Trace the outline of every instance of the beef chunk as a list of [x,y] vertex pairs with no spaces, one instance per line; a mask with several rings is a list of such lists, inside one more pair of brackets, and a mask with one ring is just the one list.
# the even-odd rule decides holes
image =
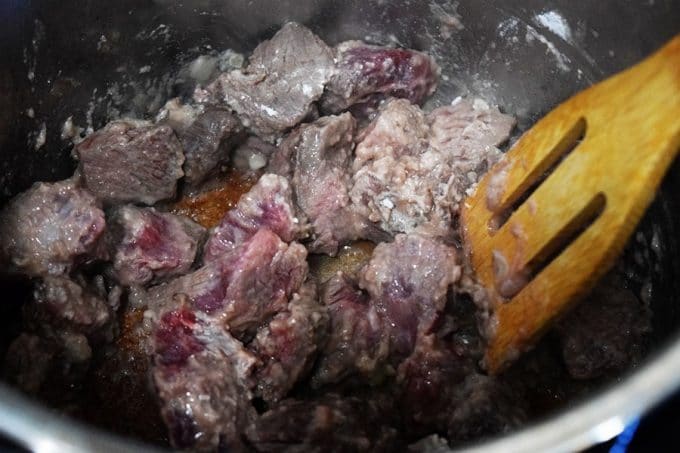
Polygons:
[[446,296],[449,286],[459,279],[461,271],[457,263],[455,250],[433,239],[418,235],[398,235],[393,243],[382,243],[376,247],[370,262],[362,271],[360,277],[360,284],[370,295],[372,304],[380,316],[384,318],[391,341],[391,347],[398,357],[407,355],[412,351],[417,333],[427,333],[431,331],[437,318],[446,305]]
[[561,345],[563,358],[570,375],[577,379],[592,379],[625,369],[637,363],[642,356],[645,336],[651,329],[650,310],[626,287],[622,278],[614,271],[602,280],[587,299],[582,302],[556,326]]
[[82,286],[69,278],[48,276],[38,283],[35,290],[33,303],[29,307],[31,322],[39,324],[39,328],[43,330],[47,329],[56,331],[66,329],[92,336],[107,323],[111,318],[110,310],[106,301],[101,295]]
[[459,204],[468,193],[468,188],[477,182],[500,158],[502,154],[497,147],[508,140],[516,121],[512,116],[503,114],[496,108],[478,99],[471,101],[459,99],[451,105],[436,109],[427,116],[430,126],[430,145],[445,155],[454,178],[452,197]]
[[187,273],[190,269],[196,257],[197,250],[205,231],[201,226],[184,217],[157,211],[153,208],[139,208],[132,206],[123,206],[116,211],[110,222],[117,238],[113,255],[113,267],[116,278],[124,285],[142,285],[170,277]]
[[298,243],[286,244],[278,236],[267,229],[259,231],[249,240],[212,262],[194,272],[150,289],[145,298],[151,310],[157,313],[175,305],[174,297],[179,294],[186,294],[193,309],[218,319],[235,335],[240,335],[247,331],[251,332],[276,313],[283,311],[287,306],[289,297],[299,289],[307,274],[306,249]]
[[440,71],[439,67],[430,56],[411,50],[367,45],[359,41],[348,41],[339,45],[336,50],[337,67],[326,88],[321,104],[324,111],[334,113],[344,110],[355,104],[365,102],[371,98],[388,96],[404,98],[415,104],[419,104],[435,91]]
[[49,274],[56,275],[69,272],[77,262],[85,258],[87,254],[93,252],[105,226],[104,214],[95,198],[88,192],[80,188],[71,180],[52,183],[36,183],[29,190],[15,198],[0,214],[0,249],[14,267],[27,274],[33,276]]
[[516,427],[525,420],[526,416],[522,407],[506,393],[501,383],[494,378],[479,374],[475,369],[475,362],[456,352],[455,348],[433,335],[424,335],[419,337],[414,351],[398,368],[399,403],[403,413],[407,415],[406,425],[411,435],[420,436],[430,433],[434,429],[448,433],[449,440],[453,443],[505,432]]
[[275,153],[276,147],[254,136],[250,136],[240,146],[235,149],[232,158],[232,165],[238,170],[248,172],[260,170],[266,166],[270,157]]
[[285,400],[271,410],[265,413],[247,428],[246,435],[255,450],[259,452],[315,452],[396,451],[398,432],[385,424],[385,409],[375,401],[358,398],[342,398],[336,395],[330,394],[319,400],[302,401],[294,400]]
[[320,298],[326,306],[330,317],[329,338],[319,358],[315,373],[311,383],[316,387],[326,384],[336,383],[348,376],[358,374],[370,379],[375,377],[381,370],[381,366],[385,363],[389,350],[389,337],[385,332],[384,320],[378,315],[376,307],[371,304],[367,294],[360,289],[355,281],[340,272],[325,284]]
[[513,119],[480,102],[472,103],[462,100],[451,106],[436,110],[426,117],[420,109],[404,100],[394,100],[384,105],[379,114],[362,135],[357,146],[352,189],[350,195],[357,211],[389,232],[410,232],[418,230],[435,236],[450,237],[452,219],[459,209],[459,204],[472,186],[501,155],[495,146],[506,140],[514,123]]
[[[296,23],[287,23],[274,36],[271,40],[262,42],[254,51],[246,68],[223,74],[206,89],[208,97],[217,102],[224,102],[236,111],[243,124],[255,135],[272,142],[284,132],[299,123],[314,111],[312,104],[321,97],[324,87],[334,70],[332,51],[316,36],[310,30]],[[197,93],[198,100],[206,97],[206,93]]]
[[290,185],[286,179],[277,175],[265,174],[251,190],[241,197],[237,205],[226,214],[218,226],[211,231],[204,252],[204,262],[208,263],[217,259],[251,237],[258,231],[262,229],[267,229],[275,233],[284,241],[290,242],[302,236],[305,231],[305,224],[296,214]]
[[262,361],[264,365],[256,372],[257,394],[268,402],[276,402],[285,396],[301,378],[309,372],[319,349],[325,343],[328,324],[328,316],[324,307],[318,303],[315,284],[307,284],[302,287],[301,291],[293,296],[286,310],[275,315],[269,323],[260,329],[249,347]]
[[450,194],[453,177],[444,157],[440,152],[428,146],[427,137],[429,132],[424,115],[420,109],[404,100],[397,100],[386,104],[357,147],[355,164],[354,185],[350,192],[351,199],[359,213],[389,232],[413,232],[420,226],[430,222],[436,235],[446,236],[451,234],[452,201]]
[[233,148],[244,139],[243,128],[239,120],[228,110],[213,106],[195,106],[181,105],[176,98],[167,103],[160,117],[174,129],[183,147],[185,159],[183,167],[186,182],[190,187],[195,187],[204,181],[220,164],[228,161]]
[[112,334],[109,328],[112,314],[104,298],[95,292],[65,277],[47,276],[36,284],[32,301],[24,306],[24,332],[11,344],[6,356],[6,372],[10,380],[29,393],[46,393],[52,398],[60,399],[73,390],[75,385],[82,381],[92,357],[92,345],[111,340]]
[[75,150],[80,161],[80,171],[87,188],[101,200],[107,203],[116,203],[137,202],[151,205],[160,200],[171,198],[176,194],[177,180],[183,176],[182,165],[184,161],[182,146],[168,125],[153,126],[141,121],[120,121],[112,122],[89,136],[77,145]]
[[312,243],[308,246],[312,252],[334,255],[341,244],[357,238],[363,228],[362,221],[349,206],[348,188],[350,181],[349,165],[352,152],[355,121],[348,112],[340,116],[324,117],[311,124],[302,125],[286,139],[281,148],[290,147],[294,149],[292,158],[294,163],[293,180],[297,203],[310,220],[313,230]]
[[167,312],[161,317],[153,337],[154,364],[153,378],[161,403],[161,414],[168,428],[169,436],[174,447],[216,451],[218,447],[233,451],[243,450],[240,434],[256,415],[250,403],[251,396],[246,384],[257,361],[243,346],[220,327],[183,306],[175,310]]

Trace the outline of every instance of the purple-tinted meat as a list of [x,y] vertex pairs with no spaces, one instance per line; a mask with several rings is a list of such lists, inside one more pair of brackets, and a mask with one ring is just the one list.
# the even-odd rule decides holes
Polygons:
[[415,234],[409,235],[398,235],[392,243],[382,243],[376,247],[370,262],[362,271],[360,277],[360,286],[368,292],[379,316],[384,318],[391,341],[391,348],[397,357],[403,357],[412,351],[418,333],[429,333],[446,305],[446,295],[450,285],[457,281],[461,273],[455,250],[434,239]]
[[307,284],[302,287],[300,292],[293,296],[286,310],[275,315],[269,323],[260,329],[249,347],[260,359],[264,365],[257,370],[256,377],[257,385],[256,394],[268,402],[276,402],[283,398],[301,378],[305,377],[311,368],[319,350],[325,342],[328,325],[328,317],[325,307],[318,303],[315,284]]
[[267,229],[275,233],[287,243],[304,236],[306,228],[304,219],[296,215],[292,192],[287,179],[277,175],[265,174],[249,192],[243,195],[236,206],[226,214],[218,226],[211,231],[205,247],[203,259],[205,263],[215,261],[235,247],[246,241],[261,229]]
[[368,295],[360,289],[355,281],[343,274],[338,274],[327,282],[322,290],[321,301],[326,305],[330,319],[328,339],[320,355],[311,384],[316,387],[339,382],[348,376],[359,375],[369,379],[381,371],[381,366],[385,364],[389,351],[389,337],[383,319],[378,314],[377,308],[370,303]]
[[332,50],[308,29],[296,23],[286,23],[270,40],[262,42],[254,51],[246,68],[222,74],[205,91],[199,91],[196,97],[200,100],[207,98],[210,102],[225,103],[235,111],[245,126],[254,134],[265,140],[272,142],[314,112],[313,103],[321,97],[326,83],[333,73],[334,67]]
[[436,90],[440,69],[434,60],[428,55],[412,50],[374,46],[358,41],[349,41],[339,45],[336,50],[336,60],[338,61],[335,72],[327,85],[321,104],[323,111],[330,113],[338,113],[357,103],[362,103],[376,97],[390,97],[404,98],[418,105]]
[[118,120],[112,122],[90,135],[76,146],[75,151],[80,162],[80,172],[87,188],[99,199],[106,203],[120,203],[135,202],[149,205],[175,196],[178,179],[184,175],[182,168],[184,156],[181,144],[170,127],[166,125],[150,125],[146,122]]
[[132,206],[125,206],[118,209],[110,220],[111,230],[119,230],[113,235],[120,235],[114,240],[113,265],[114,273],[119,282],[125,285],[142,285],[155,281],[187,273],[195,260],[198,248],[205,231],[201,226],[182,216],[159,212],[152,208],[139,208]]
[[104,213],[96,199],[88,192],[80,187],[72,180],[53,183],[36,183],[27,191],[17,197],[5,207],[0,215],[0,254],[4,255],[15,268],[31,276],[51,274],[57,275],[69,272],[78,262],[86,260],[90,254],[94,253],[97,243],[105,228]]

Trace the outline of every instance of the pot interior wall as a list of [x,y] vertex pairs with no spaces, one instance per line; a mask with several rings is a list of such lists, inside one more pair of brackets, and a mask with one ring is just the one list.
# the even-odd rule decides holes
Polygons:
[[[429,1],[239,0],[186,0],[180,3],[170,0],[58,1],[7,1],[0,5],[0,48],[3,64],[0,70],[0,197],[2,203],[37,180],[57,180],[69,176],[74,166],[68,142],[60,137],[64,121],[71,116],[75,125],[97,129],[113,117],[124,115],[151,118],[165,99],[186,93],[188,82],[177,76],[179,70],[199,55],[228,48],[245,53],[289,19],[307,24],[330,44],[354,37],[383,44],[391,42],[431,52],[443,67],[443,81],[431,105],[446,104],[458,95],[477,94],[519,117],[519,133],[562,99],[643,57],[676,33],[680,17],[680,4],[672,0],[587,2],[523,0],[498,2],[490,0]],[[680,312],[676,299],[680,292],[680,252],[676,238],[680,229],[680,165],[675,164],[624,257],[635,291],[651,290],[654,328],[654,348],[671,338],[680,325]],[[25,282],[3,280],[4,303],[0,305],[0,354],[17,331],[19,307],[29,288]],[[35,141],[44,125],[46,143],[36,149]]]

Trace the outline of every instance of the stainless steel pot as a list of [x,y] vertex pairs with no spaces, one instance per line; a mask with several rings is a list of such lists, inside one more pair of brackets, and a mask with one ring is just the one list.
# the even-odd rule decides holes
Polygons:
[[[594,82],[637,61],[680,30],[680,3],[674,0],[604,0],[597,2],[522,0],[432,0],[271,0],[123,0],[116,2],[89,0],[53,2],[46,0],[4,0],[0,6],[0,200],[4,201],[37,180],[56,180],[70,175],[73,165],[66,142],[60,138],[63,121],[72,116],[75,124],[98,128],[111,116],[128,113],[148,117],[161,100],[185,88],[181,80],[164,77],[211,48],[248,51],[288,19],[305,23],[330,43],[354,37],[381,43],[393,42],[433,53],[443,68],[444,78],[432,105],[445,103],[462,94],[475,93],[518,115],[521,131],[558,102]],[[617,435],[631,418],[641,415],[680,386],[680,306],[680,251],[676,238],[680,229],[680,164],[673,167],[636,237],[643,243],[656,234],[662,246],[647,254],[654,316],[653,354],[638,369],[600,393],[516,433],[470,447],[482,451],[564,451],[582,448]],[[31,402],[6,386],[0,386],[0,431],[35,452],[138,450],[141,446],[60,417]],[[4,302],[0,306],[0,354],[16,328],[17,290],[10,283],[1,283]],[[46,143],[39,146],[43,129]]]

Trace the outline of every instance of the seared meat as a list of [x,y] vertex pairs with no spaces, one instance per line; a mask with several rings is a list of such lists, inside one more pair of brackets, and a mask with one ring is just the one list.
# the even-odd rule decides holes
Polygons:
[[176,193],[177,180],[183,176],[182,165],[184,161],[182,146],[169,126],[165,125],[154,126],[144,122],[120,120],[112,122],[90,135],[76,146],[75,151],[80,161],[80,171],[86,187],[99,199],[107,203],[116,203],[137,202],[150,205],[165,199],[172,198]]
[[446,303],[446,295],[450,285],[457,281],[461,272],[455,250],[433,239],[415,234],[409,235],[398,235],[393,243],[382,243],[377,246],[369,263],[360,273],[360,286],[367,291],[379,316],[384,318],[386,329],[390,336],[391,348],[396,357],[407,356],[413,349],[417,334],[431,332],[438,317],[443,310]]
[[642,356],[645,335],[651,330],[651,314],[648,307],[641,302],[625,285],[621,277],[614,271],[602,280],[588,298],[578,305],[575,310],[558,323],[556,329],[560,340],[563,358],[570,375],[578,379],[591,379],[623,370],[636,364]]
[[356,149],[356,159],[354,163],[354,185],[349,193],[358,212],[373,222],[378,222],[384,230],[394,233],[419,230],[435,236],[447,237],[452,235],[451,225],[452,220],[468,190],[501,154],[494,146],[506,140],[514,123],[513,119],[485,105],[460,100],[452,106],[438,109],[427,116],[417,107],[404,100],[395,100],[387,103],[362,135]]
[[292,181],[297,203],[310,220],[313,230],[312,242],[309,246],[310,251],[334,255],[341,244],[356,239],[363,228],[362,221],[349,207],[348,187],[350,183],[349,165],[352,152],[355,121],[348,112],[340,116],[324,117],[310,124],[302,125],[286,139],[281,148],[293,148],[292,159],[294,168]]
[[184,217],[168,213],[161,213],[152,208],[139,208],[129,205],[117,209],[110,220],[112,234],[119,237],[114,239],[113,264],[114,273],[119,282],[125,285],[142,285],[170,277],[187,273],[193,264],[205,230],[199,225]]
[[319,350],[325,342],[328,325],[328,315],[325,308],[318,303],[315,284],[305,284],[298,293],[294,294],[286,310],[276,314],[268,324],[260,329],[249,347],[262,361],[263,366],[257,370],[256,377],[257,386],[256,394],[268,402],[276,402],[285,396],[301,378],[305,377],[311,368]]
[[345,452],[368,451],[374,452],[395,451],[398,434],[397,430],[385,424],[385,409],[378,402],[366,399],[349,397],[344,399],[331,393],[318,400],[303,401],[293,400],[284,400],[273,409],[260,416],[246,431],[246,436],[256,452]]
[[246,384],[258,360],[243,348],[241,344],[225,331],[210,320],[205,319],[182,304],[178,308],[163,314],[153,336],[154,363],[153,377],[161,402],[161,414],[168,428],[172,444],[178,448],[190,448],[201,451],[215,451],[218,447],[230,451],[244,451],[240,434],[255,417],[255,412],[250,403],[251,394]]
[[36,183],[27,191],[15,198],[0,214],[0,250],[17,269],[31,276],[51,274],[57,275],[69,272],[77,262],[87,259],[88,255],[94,252],[99,238],[103,233],[105,226],[104,214],[95,198],[85,190],[78,187],[72,179],[54,183]]
[[183,167],[186,182],[190,187],[195,187],[206,179],[219,165],[228,161],[233,148],[244,139],[243,128],[239,120],[228,110],[213,106],[204,106],[200,105],[196,107],[180,105],[178,100],[174,99],[166,104],[162,116],[169,125],[173,128],[183,147],[185,159]]
[[112,314],[104,297],[66,277],[47,276],[36,284],[32,301],[24,307],[24,332],[10,344],[6,359],[6,372],[9,378],[26,391],[30,393],[37,393],[41,391],[66,392],[82,380],[92,357],[92,346],[103,341],[110,341],[112,334],[109,328]]
[[290,242],[303,236],[306,229],[304,220],[296,215],[295,209],[292,199],[292,192],[287,179],[276,175],[264,174],[250,191],[241,197],[237,205],[225,215],[220,224],[211,231],[204,252],[203,260],[207,263],[216,260],[237,246],[246,241],[261,229],[267,229],[275,233],[285,242]]
[[269,41],[265,41],[256,48],[249,60],[249,64],[245,69],[224,73],[204,91],[199,90],[196,96],[199,100],[207,99],[213,102],[224,102],[236,111],[243,124],[255,135],[272,142],[284,132],[302,121],[313,112],[312,103],[321,97],[326,83],[332,74],[334,69],[332,50],[308,29],[296,23],[287,23]]
[[430,433],[435,429],[448,433],[449,440],[456,442],[505,432],[517,426],[525,420],[526,416],[522,407],[512,401],[500,382],[494,378],[479,374],[476,370],[474,358],[457,353],[453,347],[433,335],[423,335],[418,338],[414,352],[399,366],[397,380],[400,391],[399,402],[407,420],[406,425],[412,435],[421,436]]
[[322,109],[326,112],[337,113],[344,110],[357,103],[363,103],[374,98],[382,98],[388,96],[406,99],[415,104],[419,104],[435,91],[440,71],[433,58],[425,54],[411,50],[368,45],[359,41],[349,41],[336,46],[336,70],[330,79],[321,102]]
[[371,304],[367,294],[360,289],[355,281],[340,273],[328,281],[322,291],[321,300],[326,306],[330,317],[329,338],[322,351],[311,384],[316,387],[339,382],[347,376],[358,374],[369,380],[382,371],[381,366],[385,364],[389,350],[389,339],[383,318],[379,316],[376,307]]
[[289,297],[299,289],[307,274],[306,249],[298,243],[287,244],[269,230],[262,229],[246,242],[194,272],[150,289],[145,297],[150,309],[157,313],[166,311],[176,304],[174,297],[181,293],[188,297],[191,308],[220,320],[235,335],[251,332],[275,314],[286,309]]

